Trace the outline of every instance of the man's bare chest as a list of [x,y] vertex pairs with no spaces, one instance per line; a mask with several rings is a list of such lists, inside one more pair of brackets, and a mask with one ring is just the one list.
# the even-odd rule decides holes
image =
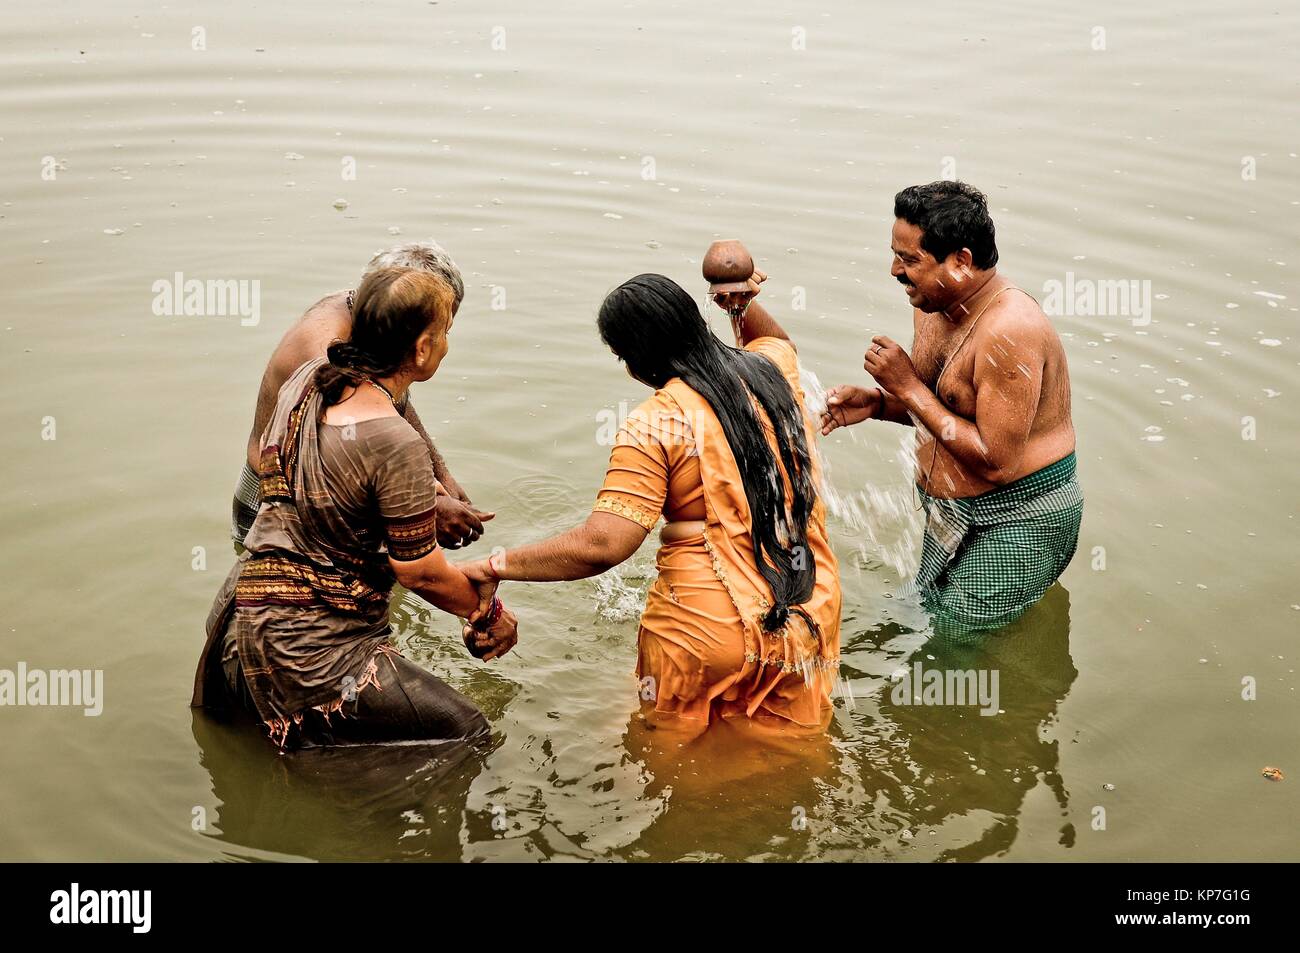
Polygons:
[[958,332],[940,319],[933,319],[932,323],[917,325],[912,358],[920,379],[948,407],[959,413],[970,410],[974,400],[973,373],[973,349],[969,341],[964,342],[965,334]]

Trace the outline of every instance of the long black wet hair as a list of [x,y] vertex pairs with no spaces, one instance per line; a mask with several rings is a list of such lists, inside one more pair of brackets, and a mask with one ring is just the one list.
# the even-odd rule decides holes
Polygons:
[[[691,296],[673,280],[659,274],[641,274],[611,290],[599,310],[598,327],[602,339],[638,379],[658,389],[677,376],[706,400],[718,418],[740,472],[749,506],[756,567],[772,589],[773,606],[761,622],[766,631],[778,630],[787,621],[791,608],[809,600],[815,583],[815,566],[808,548],[807,527],[816,496],[802,412],[785,377],[771,361],[760,355],[729,346],[714,335]],[[755,399],[773,426],[780,463],[779,467],[754,405]],[[782,470],[794,490],[787,506]]]
[[356,386],[368,378],[386,377],[400,369],[410,356],[419,337],[436,321],[450,323],[455,293],[448,283],[430,272],[393,267],[375,270],[365,277],[355,293],[350,341],[334,341],[327,349],[328,362],[317,371],[315,381],[322,393],[325,407],[338,403],[346,387]]

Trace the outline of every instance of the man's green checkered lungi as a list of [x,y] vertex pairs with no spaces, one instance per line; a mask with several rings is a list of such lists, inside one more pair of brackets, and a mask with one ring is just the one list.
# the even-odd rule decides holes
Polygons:
[[1059,577],[1075,554],[1083,509],[1083,494],[1076,477],[1076,457],[1074,452],[1050,466],[982,495],[964,499],[939,499],[919,490],[926,515],[922,552],[914,589],[933,616],[936,632],[960,634],[1000,627],[1012,622],[1032,606]]

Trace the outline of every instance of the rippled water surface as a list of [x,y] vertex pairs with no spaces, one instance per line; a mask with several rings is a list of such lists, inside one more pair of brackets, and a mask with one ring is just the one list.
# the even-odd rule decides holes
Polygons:
[[[7,3],[0,12],[0,373],[3,638],[0,667],[103,668],[105,711],[1,708],[0,856],[12,859],[423,858],[446,859],[1296,859],[1300,794],[1296,533],[1300,176],[1296,14],[1283,4],[1178,3],[869,5],[835,0],[795,13],[788,4],[268,3]],[[702,293],[698,259],[713,237],[743,237],[771,277],[764,296],[797,341],[810,382],[862,381],[863,346],[875,332],[910,342],[910,309],[888,272],[892,193],[950,173],[989,193],[1006,273],[1039,297],[1051,280],[1150,281],[1150,324],[1110,315],[1056,317],[1070,359],[1086,509],[1078,556],[1059,584],[1021,622],[977,647],[931,639],[924,614],[892,595],[919,544],[901,431],[871,424],[823,440],[845,593],[843,694],[828,742],[793,762],[711,741],[674,765],[647,760],[632,729],[636,616],[654,563],[651,543],[613,575],[563,586],[509,586],[524,628],[517,651],[487,668],[464,655],[454,621],[407,595],[394,612],[401,649],[475,699],[496,727],[490,751],[412,749],[280,758],[264,742],[187,709],[203,618],[229,563],[228,508],[262,366],[283,329],[318,296],[353,283],[371,253],[396,241],[436,236],[464,268],[469,292],[440,375],[414,392],[418,408],[462,484],[497,516],[487,542],[516,545],[581,521],[605,470],[598,415],[646,397],[598,342],[592,319],[603,292],[638,271],[661,271]],[[894,704],[888,678],[916,660],[935,668],[998,669],[1002,713]],[[260,281],[260,319],[155,315],[152,285],[175,276]],[[1291,775],[1279,784],[1260,777],[1267,764]]]

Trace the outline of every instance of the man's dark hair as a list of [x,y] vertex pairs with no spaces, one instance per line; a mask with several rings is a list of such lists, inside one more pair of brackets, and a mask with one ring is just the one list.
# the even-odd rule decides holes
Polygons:
[[964,247],[970,250],[974,266],[980,269],[992,268],[998,261],[994,225],[989,214],[985,195],[969,184],[955,181],[938,181],[927,184],[909,187],[895,194],[894,215],[922,229],[921,247],[940,261]]

